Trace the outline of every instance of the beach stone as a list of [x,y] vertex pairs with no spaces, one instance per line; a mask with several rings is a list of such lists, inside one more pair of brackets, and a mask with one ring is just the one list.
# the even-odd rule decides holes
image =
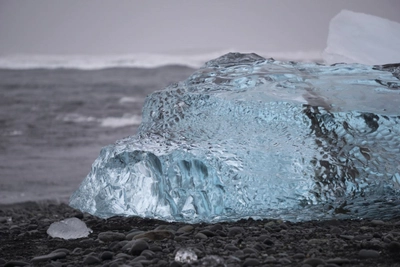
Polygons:
[[132,257],[132,256],[125,253],[119,253],[114,257],[117,259],[131,259]]
[[158,261],[156,266],[159,267],[167,267],[168,266],[168,262],[164,260],[160,260]]
[[340,235],[340,238],[347,240],[353,240],[354,238],[354,236],[352,235]]
[[141,231],[137,230],[139,231],[130,232],[126,235],[126,239],[128,240],[132,240],[134,236],[135,237],[137,235],[144,233],[144,231]]
[[66,257],[66,253],[64,252],[59,252],[57,253],[51,253],[46,255],[34,257],[31,261],[34,263],[42,262],[44,261],[53,260],[62,259]]
[[259,253],[260,252],[255,249],[251,248],[246,248],[242,250],[244,254],[251,254],[258,255]]
[[146,238],[153,241],[157,240],[172,239],[173,239],[175,235],[169,230],[153,230],[135,236],[133,237],[134,241],[136,239],[142,239]]
[[245,232],[243,227],[232,227],[228,228],[228,236],[230,237],[235,236],[244,232]]
[[[23,261],[13,260],[11,261],[9,261],[4,264],[4,267],[22,266],[25,266],[30,264],[28,263]],[[0,263],[1,265],[1,261]]]
[[71,251],[65,248],[60,248],[58,249],[57,249],[51,252],[52,253],[64,252],[64,253],[68,255],[69,253],[70,255]]
[[297,253],[293,255],[292,258],[297,259],[301,259],[305,258],[305,254],[303,253]]
[[203,239],[204,240],[208,238],[206,235],[200,232],[196,234],[195,237],[197,239]]
[[107,231],[108,232],[103,232],[99,233],[98,238],[100,240],[104,242],[117,241],[125,240],[125,235],[122,233]]
[[349,264],[352,262],[348,259],[336,258],[332,259],[328,259],[326,262],[330,264],[338,264],[340,265],[345,264]]
[[261,261],[255,258],[246,258],[242,266],[257,266],[261,265]]
[[319,265],[325,265],[325,261],[321,259],[317,258],[310,258],[303,261],[304,265],[305,264],[311,265],[309,266],[315,267]]
[[378,258],[380,256],[379,252],[375,250],[361,249],[358,254],[359,257],[362,258],[366,259],[367,258]]
[[292,262],[290,259],[286,258],[282,258],[277,261],[281,264],[291,264]]
[[75,248],[72,252],[72,254],[77,255],[82,254],[83,250],[82,252],[82,248],[79,247]]
[[101,260],[97,257],[93,255],[89,255],[84,259],[83,264],[88,265],[100,264],[101,262]]
[[235,251],[239,250],[239,248],[231,244],[229,244],[225,246],[224,249],[225,250],[231,251]]
[[101,253],[100,256],[101,260],[111,260],[113,258],[114,254],[113,252],[109,251],[105,251]]
[[161,246],[153,244],[150,245],[149,243],[149,250],[154,251],[152,252],[157,252],[162,251],[162,250]]
[[178,233],[182,234],[185,233],[189,233],[193,231],[194,229],[195,228],[191,225],[186,225],[181,227],[175,232]]
[[221,231],[225,228],[220,224],[214,224],[210,226],[209,225],[208,229],[213,232]]
[[130,250],[130,254],[135,255],[140,255],[141,252],[149,248],[149,246],[147,242],[143,240],[139,239],[141,240],[137,240],[132,246]]
[[210,237],[216,236],[216,233],[212,231],[208,230],[203,230],[199,232],[205,235],[205,236]]
[[400,254],[400,243],[398,242],[393,241],[391,242],[387,245],[387,250],[388,248],[389,252],[393,253]]
[[386,223],[384,221],[380,220],[373,220],[372,219],[371,224],[376,225],[383,225]]
[[268,239],[266,239],[263,241],[263,245],[264,244],[268,246],[273,246],[275,244],[272,240]]
[[331,234],[337,235],[341,235],[343,231],[338,227],[332,227],[330,231]]
[[148,249],[147,249],[143,251],[142,251],[140,255],[145,257],[147,257],[145,258],[149,260],[154,258],[155,254],[156,253]]

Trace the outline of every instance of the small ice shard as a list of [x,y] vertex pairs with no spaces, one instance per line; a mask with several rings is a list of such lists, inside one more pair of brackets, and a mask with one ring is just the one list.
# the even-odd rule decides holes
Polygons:
[[137,134],[118,141],[113,145],[103,148],[91,171],[70,199],[70,206],[106,219],[116,215],[130,215],[191,223],[204,222],[231,221],[247,218],[274,218],[294,221],[337,218],[388,218],[399,215],[400,175],[400,65],[369,66],[358,64],[340,64],[329,66],[312,63],[283,62],[263,58],[255,54],[230,53],[209,62],[186,80],[148,96],[143,109],[143,119]]
[[192,263],[198,259],[197,255],[192,248],[180,248],[176,253],[174,261],[181,263]]
[[48,229],[47,232],[48,235],[54,238],[70,239],[74,239],[86,237],[91,233],[92,233],[92,230],[86,226],[84,222],[77,218],[73,217],[74,218],[68,218],[61,221],[52,223]]
[[391,63],[396,63],[400,62],[400,23],[375,16],[366,14],[353,12],[348,10],[343,10],[331,20],[329,28],[329,33],[327,42],[327,46],[323,53],[323,59],[327,64],[342,63],[358,63],[370,65],[379,65]]

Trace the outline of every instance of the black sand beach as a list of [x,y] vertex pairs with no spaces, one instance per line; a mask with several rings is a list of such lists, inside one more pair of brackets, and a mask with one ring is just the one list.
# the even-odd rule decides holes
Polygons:
[[[245,220],[229,223],[187,225],[182,223],[171,223],[134,217],[114,217],[104,220],[77,211],[62,203],[40,202],[28,202],[23,204],[4,205],[0,206],[0,266],[175,266],[346,266],[400,266],[400,218],[388,221],[374,220],[314,221],[298,223],[293,223],[276,220]],[[67,240],[49,237],[46,232],[51,223],[70,217],[81,218],[93,232],[86,238]],[[197,260],[190,263],[175,262],[176,253],[180,248],[190,249],[196,254]]]

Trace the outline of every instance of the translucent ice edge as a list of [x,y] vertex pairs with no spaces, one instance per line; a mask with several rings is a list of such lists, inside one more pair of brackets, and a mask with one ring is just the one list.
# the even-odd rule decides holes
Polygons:
[[330,66],[309,63],[281,62],[251,54],[230,53],[208,62],[185,81],[170,86],[147,97],[143,111],[142,123],[137,134],[103,148],[90,173],[70,199],[71,206],[103,218],[119,215],[128,216],[133,215],[170,221],[203,222],[234,221],[243,218],[277,218],[294,221],[336,218],[391,218],[399,215],[400,157],[400,100],[399,65],[372,66],[339,64]]

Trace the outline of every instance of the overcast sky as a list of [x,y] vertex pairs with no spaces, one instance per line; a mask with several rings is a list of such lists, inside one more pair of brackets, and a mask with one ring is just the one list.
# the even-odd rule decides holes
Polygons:
[[186,51],[191,52],[201,52],[225,49],[235,49],[239,51],[274,51],[274,52],[323,50],[325,47],[330,19],[343,9],[371,14],[400,22],[400,0],[226,0],[133,0],[129,1],[73,0],[58,1],[52,0],[0,0],[0,55],[15,54],[119,54],[149,52],[165,53]]

